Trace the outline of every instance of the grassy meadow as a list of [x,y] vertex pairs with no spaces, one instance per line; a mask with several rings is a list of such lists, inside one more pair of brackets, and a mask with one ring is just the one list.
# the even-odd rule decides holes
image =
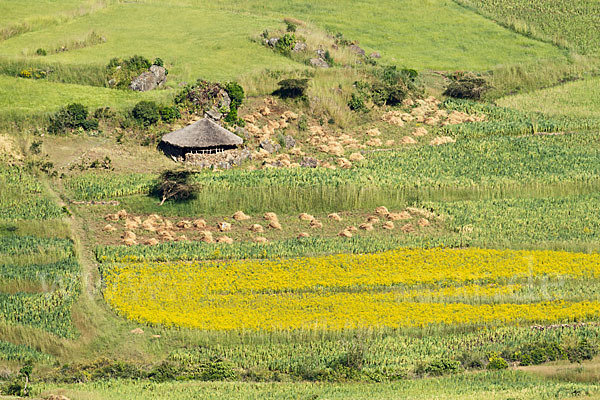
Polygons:
[[[597,4],[589,0],[567,1],[385,0],[203,2],[196,0],[43,0],[34,4],[5,0],[0,5],[0,397],[65,395],[70,399],[288,399],[547,399],[600,398],[598,363],[600,355],[600,168]],[[155,148],[163,134],[195,121],[201,115],[174,100],[179,91],[198,79],[240,82],[246,96],[229,127],[244,137],[248,158],[232,167],[218,163],[209,168],[177,164]],[[134,57],[161,58],[169,72],[165,87],[144,93],[109,88],[106,66],[113,57]],[[195,197],[161,204],[155,188],[162,170],[176,168],[188,170]],[[483,94],[466,100],[446,97],[444,89],[469,71],[490,85]],[[284,35],[286,29],[309,46],[298,52],[267,48],[262,39]],[[307,78],[305,96],[293,100],[273,93],[286,78]],[[89,113],[77,122],[54,113],[69,103],[82,103]],[[142,100],[158,103],[141,117],[131,110]],[[48,73],[40,79],[18,77],[23,70]],[[308,60],[318,56],[330,67],[314,69]],[[67,121],[58,131],[49,128],[53,116]],[[281,148],[268,153],[265,139]]]

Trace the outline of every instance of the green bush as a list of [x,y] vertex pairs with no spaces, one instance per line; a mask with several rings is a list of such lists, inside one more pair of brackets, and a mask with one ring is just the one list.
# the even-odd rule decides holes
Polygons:
[[174,101],[176,105],[200,114],[203,112],[207,111],[217,104],[221,91],[224,90],[223,86],[218,83],[214,83],[200,79],[194,84],[186,85],[175,97]]
[[353,111],[363,111],[361,112],[367,111],[367,108],[365,104],[364,97],[363,95],[356,93],[352,93],[351,99],[348,102],[348,107]]
[[181,113],[180,113],[178,108],[174,106],[165,106],[160,109],[160,116],[163,121],[169,123],[171,123],[175,121],[180,118],[181,118]]
[[153,101],[144,100],[136,104],[132,111],[132,115],[137,122],[144,126],[152,125],[158,122],[160,118],[160,110],[158,105]]
[[160,67],[164,67],[164,61],[160,58],[156,58],[153,63],[153,65],[160,66]]
[[94,112],[93,117],[96,119],[101,120],[109,120],[115,117],[116,113],[109,107],[98,107]]
[[498,370],[507,369],[508,367],[508,362],[503,358],[495,354],[489,358],[489,362],[487,366],[487,369],[494,370]]
[[61,109],[50,118],[50,123],[48,129],[48,133],[57,134],[64,133],[71,130],[79,128],[83,128],[84,130],[97,129],[98,125],[97,121],[93,122],[87,122],[88,113],[87,109],[84,105],[77,103],[73,103]]
[[590,360],[594,358],[598,353],[598,347],[590,342],[584,338],[579,341],[575,346],[570,346],[566,347],[566,353],[568,358],[571,363],[580,363],[585,360]]
[[244,88],[236,82],[228,82],[225,86],[225,90],[229,96],[231,100],[231,108],[238,108],[241,106],[245,96]]
[[38,56],[46,56],[47,54],[46,50],[45,50],[42,48],[38,48],[35,53]]
[[297,40],[295,34],[291,33],[286,33],[279,39],[276,45],[276,50],[283,54],[288,55],[295,46],[297,42]]
[[201,379],[207,381],[217,381],[234,379],[237,375],[234,369],[233,364],[224,359],[216,358],[207,363],[201,375]]
[[455,360],[446,358],[439,358],[441,359],[434,360],[428,363],[419,365],[416,370],[417,375],[423,375],[425,374],[435,376],[440,376],[446,374],[459,372],[461,364],[460,361]]

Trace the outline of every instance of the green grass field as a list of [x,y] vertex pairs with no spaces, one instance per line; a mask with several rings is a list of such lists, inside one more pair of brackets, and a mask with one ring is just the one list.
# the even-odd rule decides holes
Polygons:
[[[34,399],[61,393],[71,399],[482,399],[600,399],[598,360],[600,353],[600,285],[597,260],[600,249],[600,141],[597,6],[593,1],[384,0],[203,2],[198,0],[43,0],[34,4],[4,0],[0,6],[0,396],[23,394],[29,362],[33,367],[29,382]],[[180,88],[199,79],[240,82],[247,94],[237,116],[247,118],[244,144],[253,157],[235,168],[200,169],[187,165],[198,193],[191,201],[165,201],[151,193],[163,168],[181,167],[155,148],[162,135],[194,119],[181,105],[182,118],[145,127],[130,111],[142,99],[170,106]],[[143,93],[108,88],[105,67],[113,57],[162,58],[169,72],[165,88]],[[92,116],[99,129],[77,128],[54,137],[46,127],[53,112],[76,101],[92,112],[109,106],[117,115]],[[443,93],[455,71],[478,72],[493,87],[479,100],[448,99]],[[286,27],[308,43],[309,51],[283,54],[261,45],[262,37],[282,36]],[[285,78],[308,78],[306,97],[294,100],[271,94]],[[382,55],[377,61],[354,53],[343,38]],[[329,69],[315,69],[308,64],[320,48]],[[284,147],[271,155],[258,151],[265,138]],[[18,78],[22,70],[49,72],[45,79]],[[298,166],[309,156],[319,161],[317,169]],[[409,71],[387,70],[384,65],[417,69],[417,78]],[[287,148],[288,135],[296,139],[295,149]],[[376,105],[379,97],[398,104]]]

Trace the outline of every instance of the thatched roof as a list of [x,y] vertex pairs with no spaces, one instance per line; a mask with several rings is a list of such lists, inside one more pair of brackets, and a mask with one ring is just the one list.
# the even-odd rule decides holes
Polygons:
[[162,137],[162,141],[171,145],[184,148],[204,148],[222,146],[233,146],[243,144],[243,139],[209,119],[204,118],[188,126],[173,132],[167,134]]

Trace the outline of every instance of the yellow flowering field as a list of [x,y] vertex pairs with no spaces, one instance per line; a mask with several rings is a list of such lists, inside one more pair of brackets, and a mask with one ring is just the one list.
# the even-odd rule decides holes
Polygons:
[[103,272],[105,298],[111,306],[124,316],[142,322],[215,330],[249,329],[256,330],[315,329],[335,330],[370,327],[402,327],[444,324],[465,324],[525,322],[547,322],[596,318],[600,316],[600,299],[567,298],[543,286],[551,281],[570,286],[564,293],[579,293],[577,285],[589,285],[600,277],[600,255],[545,251],[528,251],[436,248],[427,250],[403,249],[375,254],[327,256],[272,260],[247,260],[219,262],[121,263],[107,266]]

